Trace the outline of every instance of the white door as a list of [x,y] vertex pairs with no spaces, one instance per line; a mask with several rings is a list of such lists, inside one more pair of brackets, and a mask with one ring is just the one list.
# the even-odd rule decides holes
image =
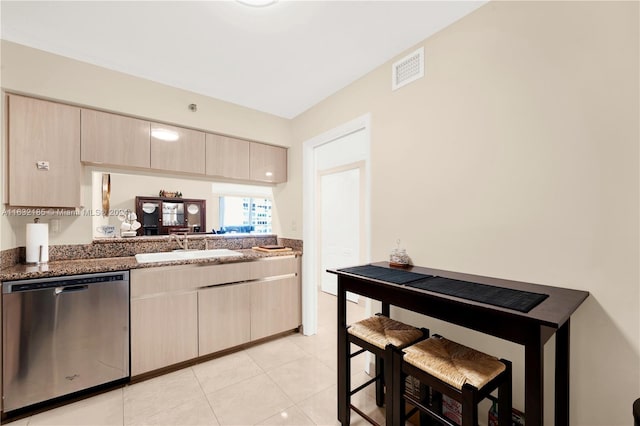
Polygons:
[[[318,172],[318,241],[320,249],[318,262],[321,286],[322,291],[337,295],[337,277],[333,274],[327,273],[325,270],[358,265],[363,262],[363,225],[364,201],[362,188],[364,163],[356,163]],[[348,299],[357,302],[358,298],[356,294],[349,294]]]

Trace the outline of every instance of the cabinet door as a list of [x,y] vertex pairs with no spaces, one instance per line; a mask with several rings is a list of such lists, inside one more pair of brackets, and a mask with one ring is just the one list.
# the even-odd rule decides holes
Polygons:
[[189,129],[155,123],[151,123],[151,168],[162,170],[201,174],[205,174],[205,133]]
[[189,229],[189,232],[206,232],[206,200],[196,200],[184,199],[185,210],[186,224]]
[[256,181],[276,183],[287,182],[287,149],[285,148],[250,142],[250,179]]
[[251,283],[251,341],[296,328],[301,324],[301,305],[300,280],[298,275],[274,280]]
[[198,291],[199,351],[200,356],[236,346],[248,342],[250,338],[250,289],[248,284],[232,284],[213,287]]
[[212,134],[206,134],[206,175],[217,176],[228,178],[248,180],[250,178],[249,169],[249,142],[244,140],[238,139]]
[[13,95],[8,98],[9,110],[9,127],[8,131],[9,145],[9,204],[15,206],[48,207],[80,207],[80,108]]
[[133,118],[87,109],[82,109],[81,138],[81,158],[83,162],[100,163],[113,165],[146,168],[150,168],[150,122]]
[[[196,291],[186,293],[170,294],[131,300],[131,372],[133,376],[191,359],[198,356],[198,296]],[[132,281],[132,287],[136,284]]]

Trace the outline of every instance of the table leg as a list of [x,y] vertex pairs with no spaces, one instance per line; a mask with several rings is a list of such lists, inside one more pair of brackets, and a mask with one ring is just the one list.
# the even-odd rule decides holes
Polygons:
[[338,277],[337,304],[337,353],[337,391],[338,419],[342,425],[350,425],[349,395],[350,391],[348,378],[350,374],[350,360],[349,353],[350,349],[348,343],[346,316],[346,292],[341,282],[343,277]]
[[385,317],[390,317],[390,307],[389,303],[383,301],[381,311],[382,315],[387,316]]
[[544,370],[544,358],[543,347],[541,332],[538,332],[525,346],[525,413],[527,426],[543,426],[544,400],[543,394],[544,386],[543,374]]
[[570,387],[569,383],[570,373],[570,321],[569,319],[556,331],[555,366],[555,426],[568,426],[570,412],[569,408],[570,400],[569,395]]

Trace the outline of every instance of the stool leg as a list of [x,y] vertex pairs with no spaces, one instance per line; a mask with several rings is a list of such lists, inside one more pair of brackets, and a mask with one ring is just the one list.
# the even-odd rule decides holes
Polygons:
[[384,399],[385,373],[384,359],[376,354],[375,359],[375,370],[376,377],[380,377],[382,379],[377,380],[375,384],[376,388],[376,402],[377,406],[382,407],[384,403]]
[[393,381],[393,363],[394,345],[388,344],[385,349],[385,358],[387,361],[383,369],[383,378],[386,388],[383,396],[384,396],[386,424],[391,426],[393,423],[394,405],[392,401],[393,396],[395,393],[395,384]]
[[[442,393],[432,390],[432,394],[431,407],[435,412],[441,415],[442,415],[443,411],[443,398]],[[433,424],[434,424],[435,420],[430,420],[432,425]],[[435,424],[439,424],[440,423],[435,423]]]
[[390,365],[386,367],[392,369],[391,380],[392,382],[389,393],[391,397],[391,422],[389,422],[389,418],[387,416],[387,425],[404,425],[405,419],[404,395],[405,389],[405,376],[402,370],[403,354],[400,350],[395,347],[392,347],[392,353],[390,359]]
[[474,399],[474,392],[473,388],[469,384],[464,384],[462,391],[462,426],[476,426],[478,423],[478,410],[476,402]]
[[511,362],[504,360],[500,360],[506,365],[505,375],[505,379],[498,389],[498,419],[499,426],[511,426],[512,422],[512,369]]
[[[425,407],[430,407],[430,388],[421,382],[420,381],[419,388],[420,401]],[[431,426],[439,424],[430,416],[426,413],[419,409],[419,418],[420,426]]]

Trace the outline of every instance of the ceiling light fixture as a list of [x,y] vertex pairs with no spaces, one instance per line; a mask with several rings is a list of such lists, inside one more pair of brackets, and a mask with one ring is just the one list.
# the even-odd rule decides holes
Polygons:
[[159,139],[165,141],[176,141],[180,138],[177,132],[171,130],[159,128],[160,129],[152,129],[151,134],[154,138]]
[[240,3],[247,6],[254,7],[266,7],[274,4],[278,1],[276,0],[236,0]]

